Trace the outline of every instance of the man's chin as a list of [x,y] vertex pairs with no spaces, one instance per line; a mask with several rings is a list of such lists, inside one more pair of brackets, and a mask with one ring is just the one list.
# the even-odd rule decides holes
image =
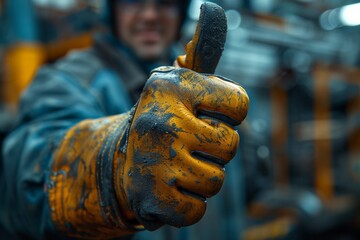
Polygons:
[[136,53],[138,57],[142,60],[149,61],[157,61],[163,59],[163,58],[165,55],[165,48],[156,46],[147,47],[149,46],[145,47],[142,47],[137,49]]

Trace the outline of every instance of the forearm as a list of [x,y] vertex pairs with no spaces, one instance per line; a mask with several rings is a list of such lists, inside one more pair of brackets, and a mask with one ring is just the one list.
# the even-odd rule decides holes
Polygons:
[[117,198],[115,191],[113,180],[114,165],[122,164],[122,159],[124,159],[124,154],[121,150],[121,140],[126,132],[129,119],[129,114],[115,116],[103,118],[95,120],[86,120],[79,123],[69,130],[60,146],[54,155],[54,162],[52,167],[51,180],[51,187],[49,190],[49,199],[51,210],[51,217],[57,228],[68,236],[94,239],[103,238],[111,238],[118,237],[133,233],[143,228],[131,219],[125,219],[124,215],[129,216],[127,202]]
[[61,235],[56,235],[54,226],[50,218],[50,208],[48,202],[48,196],[46,190],[48,186],[49,166],[52,161],[51,153],[58,145],[60,139],[62,139],[67,128],[67,123],[61,122],[53,123],[34,123],[25,125],[19,128],[6,137],[3,147],[3,172],[0,173],[0,187],[1,191],[0,206],[0,224],[11,234],[12,238],[16,239],[20,237],[35,239],[58,239]]

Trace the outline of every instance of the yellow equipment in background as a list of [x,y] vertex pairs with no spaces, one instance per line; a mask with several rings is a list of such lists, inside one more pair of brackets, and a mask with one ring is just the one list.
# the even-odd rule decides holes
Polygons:
[[92,42],[91,33],[86,33],[84,34],[56,42],[46,45],[27,43],[20,43],[12,46],[5,50],[4,59],[4,82],[3,91],[4,101],[12,105],[17,103],[22,92],[28,85],[38,69],[42,64],[53,61],[66,54],[70,49],[83,48],[91,45]]
[[[54,61],[67,53],[70,49],[89,47],[92,42],[92,32],[95,28],[97,23],[96,19],[96,15],[89,6],[80,1],[69,9],[56,9],[52,6],[37,6],[36,1],[24,0],[3,0],[2,23],[0,45],[3,45],[2,73],[1,90],[0,96],[2,101],[15,110],[15,108],[22,92],[28,85],[36,73],[37,69],[43,64]],[[79,20],[74,23],[74,16],[78,16]]]

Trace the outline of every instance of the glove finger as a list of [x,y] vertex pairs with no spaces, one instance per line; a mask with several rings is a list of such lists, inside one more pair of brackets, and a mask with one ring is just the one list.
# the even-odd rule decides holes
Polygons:
[[[232,127],[217,120],[204,118],[205,119],[197,119],[186,106],[180,102],[178,102],[174,105],[173,110],[161,111],[158,109],[157,113],[161,112],[165,116],[172,114],[167,120],[166,124],[160,121],[159,122],[164,130],[161,133],[161,142],[164,142],[165,136],[173,137],[172,142],[177,141],[183,143],[187,151],[192,152],[201,152],[207,155],[214,157],[214,160],[219,159],[218,163],[222,165],[226,164],[234,157],[239,141],[239,135]],[[181,149],[173,149],[177,152],[184,151]],[[143,126],[147,123],[141,123],[140,126]],[[154,143],[159,145],[159,141]],[[151,137],[156,136],[153,133]]]
[[[188,151],[195,154],[202,155],[209,161],[222,165],[226,164],[235,156],[236,152],[239,142],[239,136],[237,132],[231,127],[226,124],[217,121],[206,119],[198,120],[200,119],[190,119],[192,120],[176,123],[176,127],[177,126],[184,131],[178,134],[180,138],[185,139],[184,143]],[[181,118],[184,119],[185,117]]]
[[222,166],[214,164],[211,162],[201,160],[189,153],[183,152],[173,160],[174,162],[173,166],[171,166],[174,171],[172,181],[175,182],[176,187],[185,194],[195,198],[201,199],[205,201],[206,199],[215,195],[220,190],[224,180],[225,174],[225,170]]
[[147,82],[143,92],[142,98],[143,104],[158,99],[163,99],[162,105],[170,105],[180,101],[183,104],[197,117],[207,117],[211,119],[216,119],[232,126],[239,125],[246,116],[249,105],[249,99],[245,90],[239,85],[227,79],[209,75],[200,74],[185,68],[162,67],[154,70],[151,76]]
[[[141,172],[134,170],[133,175],[136,180],[142,182],[141,189],[133,188],[132,191],[132,200],[131,204],[140,223],[144,225],[148,230],[153,230],[164,224],[166,224],[178,227],[190,225],[196,223],[204,215],[206,207],[206,202],[200,198],[195,198],[186,194],[176,186],[176,180],[170,177],[170,180],[164,179],[160,174],[149,178],[149,176],[145,174],[136,174]],[[142,191],[145,187],[149,191]]]
[[201,75],[195,72],[188,70],[179,71],[180,82],[183,87],[179,89],[181,99],[193,112],[198,117],[207,117],[216,119],[224,122],[232,126],[235,126],[240,124],[246,116],[249,104],[249,99],[245,90],[239,85],[229,80],[214,76]]

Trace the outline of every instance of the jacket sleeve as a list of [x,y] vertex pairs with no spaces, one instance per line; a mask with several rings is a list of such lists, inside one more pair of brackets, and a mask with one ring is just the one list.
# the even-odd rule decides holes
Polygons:
[[50,177],[54,154],[68,130],[73,126],[85,119],[94,119],[104,117],[106,113],[95,92],[84,86],[72,76],[65,72],[52,67],[46,67],[40,71],[30,86],[23,95],[19,110],[19,122],[15,125],[19,126],[5,139],[3,150],[3,171],[0,176],[0,188],[1,192],[0,203],[0,222],[5,228],[14,235],[28,239],[57,239],[60,235],[55,232],[55,226],[51,219],[51,211],[48,200],[48,189],[52,187]]

